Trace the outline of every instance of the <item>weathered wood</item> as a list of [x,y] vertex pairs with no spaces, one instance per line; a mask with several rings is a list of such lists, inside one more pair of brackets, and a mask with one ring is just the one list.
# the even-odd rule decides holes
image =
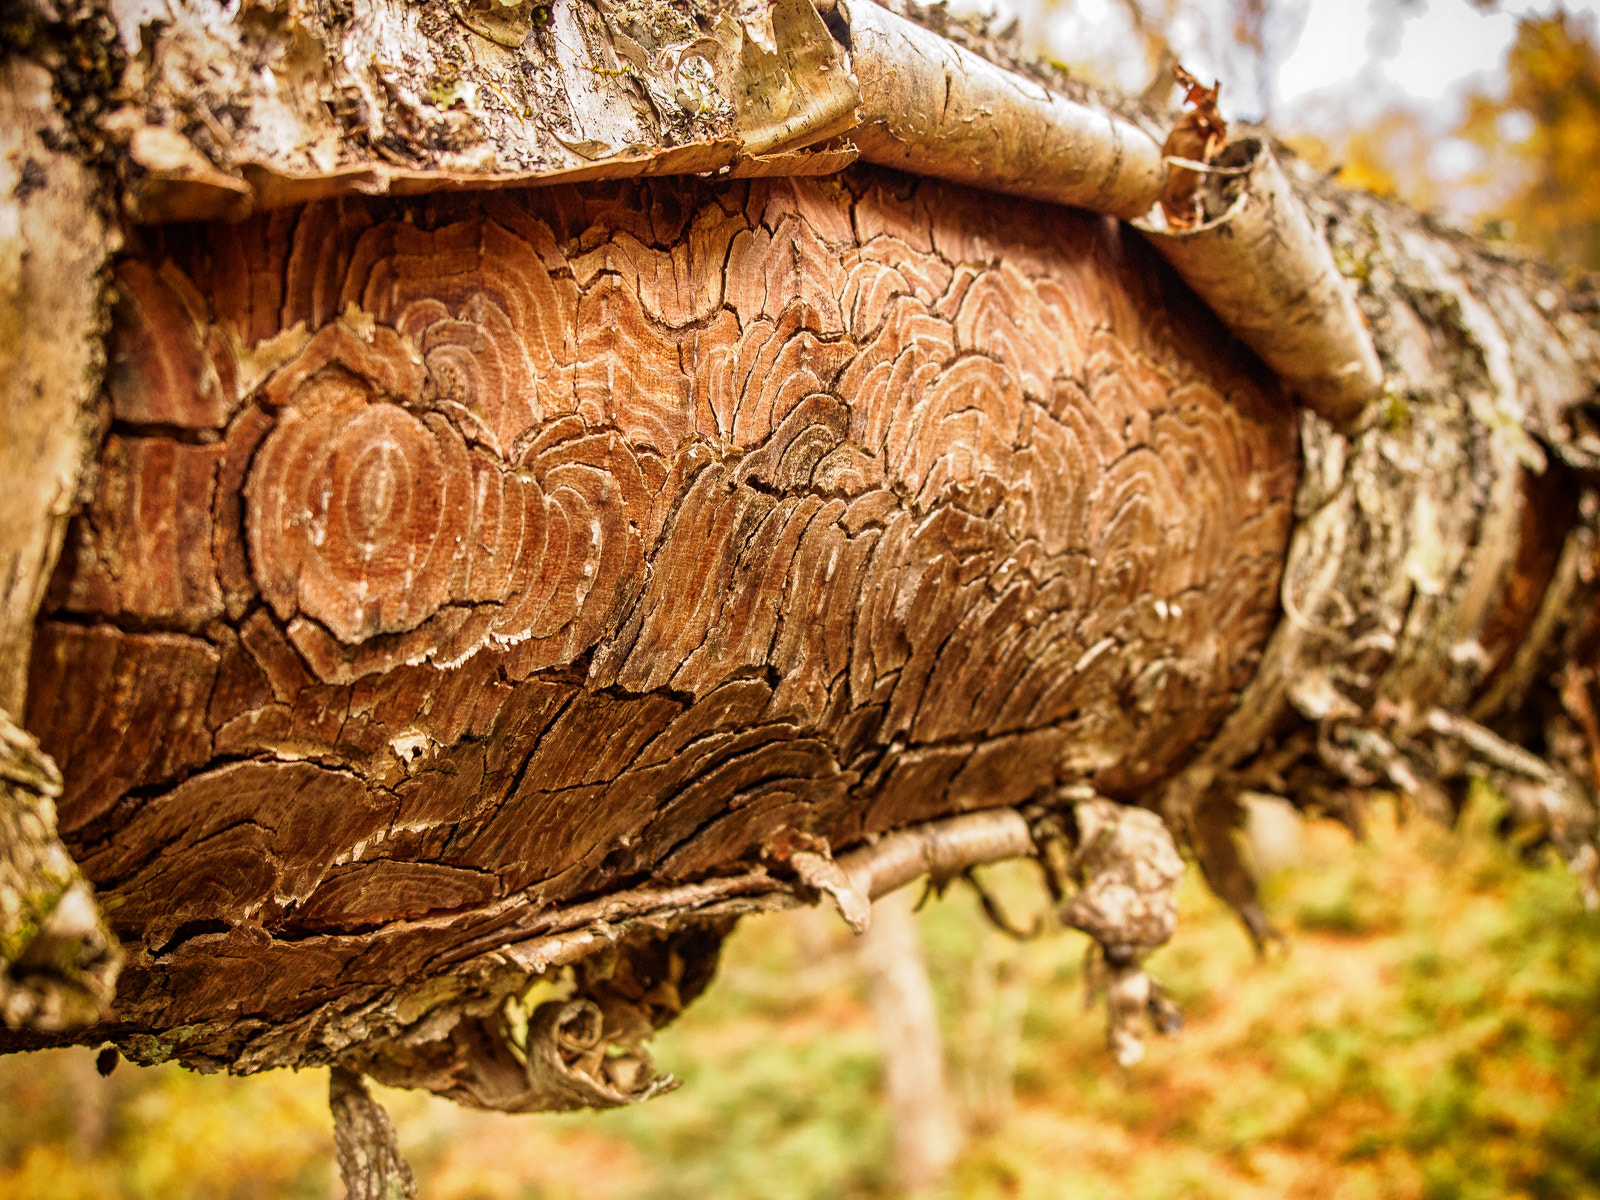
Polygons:
[[489,935],[510,896],[545,905],[651,878],[672,882],[760,859],[785,829],[834,847],[962,809],[1022,803],[1072,781],[1133,799],[1172,771],[1225,712],[1271,627],[1296,465],[1292,411],[1152,256],[1105,220],[1033,206],[996,215],[976,193],[902,177],[863,173],[830,183],[638,184],[412,203],[334,202],[230,226],[148,231],[118,269],[124,288],[97,496],[73,525],[34,656],[28,723],[63,764],[62,830],[97,885],[118,899],[113,920],[130,953],[117,1019],[128,1033],[211,1022],[205,1052],[232,1059],[256,1025],[356,1003],[424,973],[455,944]]

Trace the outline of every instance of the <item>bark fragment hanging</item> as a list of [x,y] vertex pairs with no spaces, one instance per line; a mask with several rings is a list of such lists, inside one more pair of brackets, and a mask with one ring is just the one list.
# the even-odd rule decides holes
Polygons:
[[1073,805],[1078,840],[1069,868],[1080,889],[1059,911],[1062,922],[1093,937],[1087,971],[1089,999],[1104,991],[1107,1000],[1108,1044],[1119,1065],[1132,1066],[1144,1058],[1143,1034],[1147,1023],[1162,1033],[1172,1033],[1182,1022],[1176,1008],[1144,971],[1141,960],[1170,940],[1177,923],[1176,889],[1185,868],[1168,828],[1156,814],[1145,809],[1124,807],[1102,797],[1093,797]]

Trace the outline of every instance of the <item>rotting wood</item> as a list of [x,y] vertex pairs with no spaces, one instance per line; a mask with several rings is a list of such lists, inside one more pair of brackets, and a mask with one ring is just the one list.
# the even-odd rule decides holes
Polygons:
[[[464,943],[505,936],[505,904],[549,907],[650,875],[670,884],[757,857],[785,825],[836,848],[949,812],[1027,802],[1066,778],[1130,797],[1163,778],[1228,708],[1271,624],[1296,468],[1293,419],[1264,379],[1141,246],[1104,219],[1041,207],[995,215],[977,193],[865,172],[835,182],[639,183],[426,201],[328,203],[236,225],[148,231],[117,269],[123,291],[109,392],[112,419],[95,494],[75,525],[36,640],[28,719],[67,774],[61,826],[97,884],[122,898],[115,919],[131,955],[119,1018],[136,1037],[238,1011],[236,1031],[189,1041],[181,1056],[239,1062],[263,1027],[359,1006]],[[204,968],[221,954],[236,964],[226,978]]]

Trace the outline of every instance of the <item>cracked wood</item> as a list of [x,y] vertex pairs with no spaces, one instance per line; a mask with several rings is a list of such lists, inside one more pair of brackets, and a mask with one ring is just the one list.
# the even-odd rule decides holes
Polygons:
[[[1137,800],[1184,766],[1249,680],[1274,621],[1298,458],[1295,416],[1275,384],[1144,247],[1105,219],[865,169],[833,180],[651,181],[399,201],[336,200],[223,225],[147,230],[123,261],[107,391],[112,417],[93,499],[74,523],[37,629],[26,718],[64,773],[62,836],[104,894],[129,955],[116,1010],[123,1031],[284,1021],[424,977],[461,945],[491,941],[508,911],[754,864],[784,828],[842,849],[886,830],[974,808],[1019,804],[1071,782]],[[206,1053],[228,1060],[244,1038],[220,1032]]]

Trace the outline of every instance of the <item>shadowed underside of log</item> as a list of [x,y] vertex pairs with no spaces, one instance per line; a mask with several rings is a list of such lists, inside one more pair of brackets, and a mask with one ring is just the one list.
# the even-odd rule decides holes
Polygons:
[[395,202],[349,200],[269,213],[239,225],[150,229],[123,259],[107,389],[110,419],[93,499],[72,527],[36,633],[26,723],[62,768],[61,835],[100,891],[128,954],[112,1029],[120,1038],[206,1023],[189,1061],[233,1062],[255,1030],[359,1003],[502,941],[541,907],[636,884],[697,879],[802,847],[841,850],[885,830],[975,808],[1020,804],[1071,783],[1137,801],[1184,766],[1251,678],[1273,623],[1298,469],[1297,419],[1275,384],[1151,254],[1109,220],[877,171],[824,180],[656,181]]

